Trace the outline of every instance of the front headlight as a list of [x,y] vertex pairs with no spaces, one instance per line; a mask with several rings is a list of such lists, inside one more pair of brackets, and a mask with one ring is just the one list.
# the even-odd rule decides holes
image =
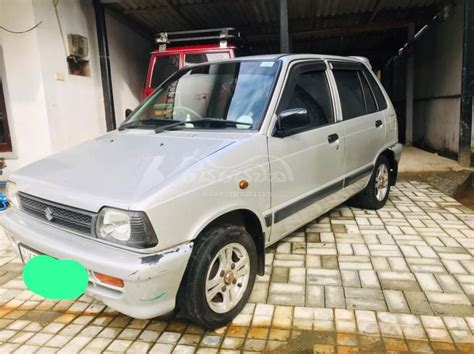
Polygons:
[[6,185],[6,191],[5,189],[7,199],[11,207],[20,208],[20,204],[19,200],[18,191],[15,183],[10,181],[8,181]]
[[149,248],[157,245],[158,241],[146,214],[139,212],[128,211],[105,207],[101,211],[97,219],[96,230],[96,236],[101,239],[124,245],[129,247],[142,248]]

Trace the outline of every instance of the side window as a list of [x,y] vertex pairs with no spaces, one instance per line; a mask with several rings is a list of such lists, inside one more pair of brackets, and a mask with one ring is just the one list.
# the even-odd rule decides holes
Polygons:
[[374,98],[372,91],[368,84],[366,79],[362,73],[363,72],[359,72],[360,81],[362,85],[365,100],[366,108],[366,114],[377,112],[377,105]]
[[307,110],[310,123],[297,121],[299,119],[293,119],[284,123],[283,129],[287,131],[293,130],[304,131],[316,128],[333,122],[333,112],[332,103],[329,86],[326,76],[325,71],[321,70],[305,72],[298,74],[294,77],[294,88],[291,93],[283,110],[298,108],[303,108]]
[[343,116],[344,121],[345,120],[361,116],[366,114],[364,99],[364,97],[360,81],[358,71],[354,70],[333,70],[340,98]]
[[158,87],[162,83],[170,76],[179,69],[179,55],[170,55],[166,56],[157,56],[155,60],[150,87],[154,88]]
[[368,70],[364,68],[363,72],[375,96],[378,106],[378,110],[383,110],[387,108],[388,106],[384,96],[379,86],[379,85],[373,76]]

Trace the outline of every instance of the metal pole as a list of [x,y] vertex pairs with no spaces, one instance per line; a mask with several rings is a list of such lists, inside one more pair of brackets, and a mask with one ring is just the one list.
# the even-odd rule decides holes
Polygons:
[[95,12],[96,26],[98,42],[99,56],[104,102],[106,125],[107,131],[111,131],[116,129],[116,124],[114,106],[113,90],[112,83],[110,61],[106,25],[105,12],[100,0],[93,0],[93,3]]
[[287,0],[280,0],[280,49],[281,53],[288,53],[290,52],[289,43],[288,20],[288,11]]
[[[408,50],[410,51],[406,59],[407,60],[406,71],[406,132],[405,141],[406,145],[413,145],[413,115],[414,107],[413,103],[414,89],[414,47]],[[415,33],[415,23],[410,23],[408,27],[408,43],[414,40]]]
[[465,4],[463,51],[462,83],[461,88],[461,110],[460,123],[458,160],[460,164],[467,167],[471,166],[472,146],[471,148],[472,131],[473,109],[474,79],[474,0],[465,0]]

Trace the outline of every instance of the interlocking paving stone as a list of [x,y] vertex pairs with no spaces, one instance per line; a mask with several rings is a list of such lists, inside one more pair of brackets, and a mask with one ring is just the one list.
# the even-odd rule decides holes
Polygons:
[[430,302],[435,303],[453,305],[465,305],[470,306],[471,304],[469,300],[466,295],[462,294],[448,293],[440,293],[426,292],[427,297]]
[[342,287],[336,286],[327,286],[325,287],[326,307],[332,308],[336,308],[345,307],[345,302],[344,291]]
[[325,349],[329,352],[373,351],[455,351],[474,352],[474,213],[426,184],[403,182],[393,189],[387,206],[378,212],[340,206],[268,249],[266,256],[266,276],[258,277],[249,303],[229,326],[213,331],[207,331],[195,325],[171,317],[148,320],[134,320],[106,307],[100,302],[85,295],[76,301],[46,301],[25,289],[21,277],[22,264],[14,256],[6,240],[0,235],[0,352],[20,351],[44,353],[67,352],[129,352],[174,353],[279,350],[307,335],[314,344],[314,352]]
[[397,313],[401,312],[402,313],[406,313],[410,311],[407,303],[403,294],[403,292],[394,290],[384,290],[384,295],[389,311]]

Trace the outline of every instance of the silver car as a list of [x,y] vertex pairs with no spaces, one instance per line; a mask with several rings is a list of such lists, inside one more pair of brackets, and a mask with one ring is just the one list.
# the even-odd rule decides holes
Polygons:
[[376,209],[383,207],[396,180],[401,147],[398,143],[397,120],[392,103],[364,58],[314,55],[274,55],[242,58],[185,67],[172,76],[130,114],[118,130],[27,166],[11,175],[7,188],[10,207],[0,220],[12,245],[24,262],[38,254],[79,261],[89,272],[88,292],[116,310],[136,318],[152,318],[175,310],[184,317],[210,329],[225,325],[239,313],[249,298],[257,274],[263,275],[265,267],[265,249],[317,217],[346,201],[363,208]]

